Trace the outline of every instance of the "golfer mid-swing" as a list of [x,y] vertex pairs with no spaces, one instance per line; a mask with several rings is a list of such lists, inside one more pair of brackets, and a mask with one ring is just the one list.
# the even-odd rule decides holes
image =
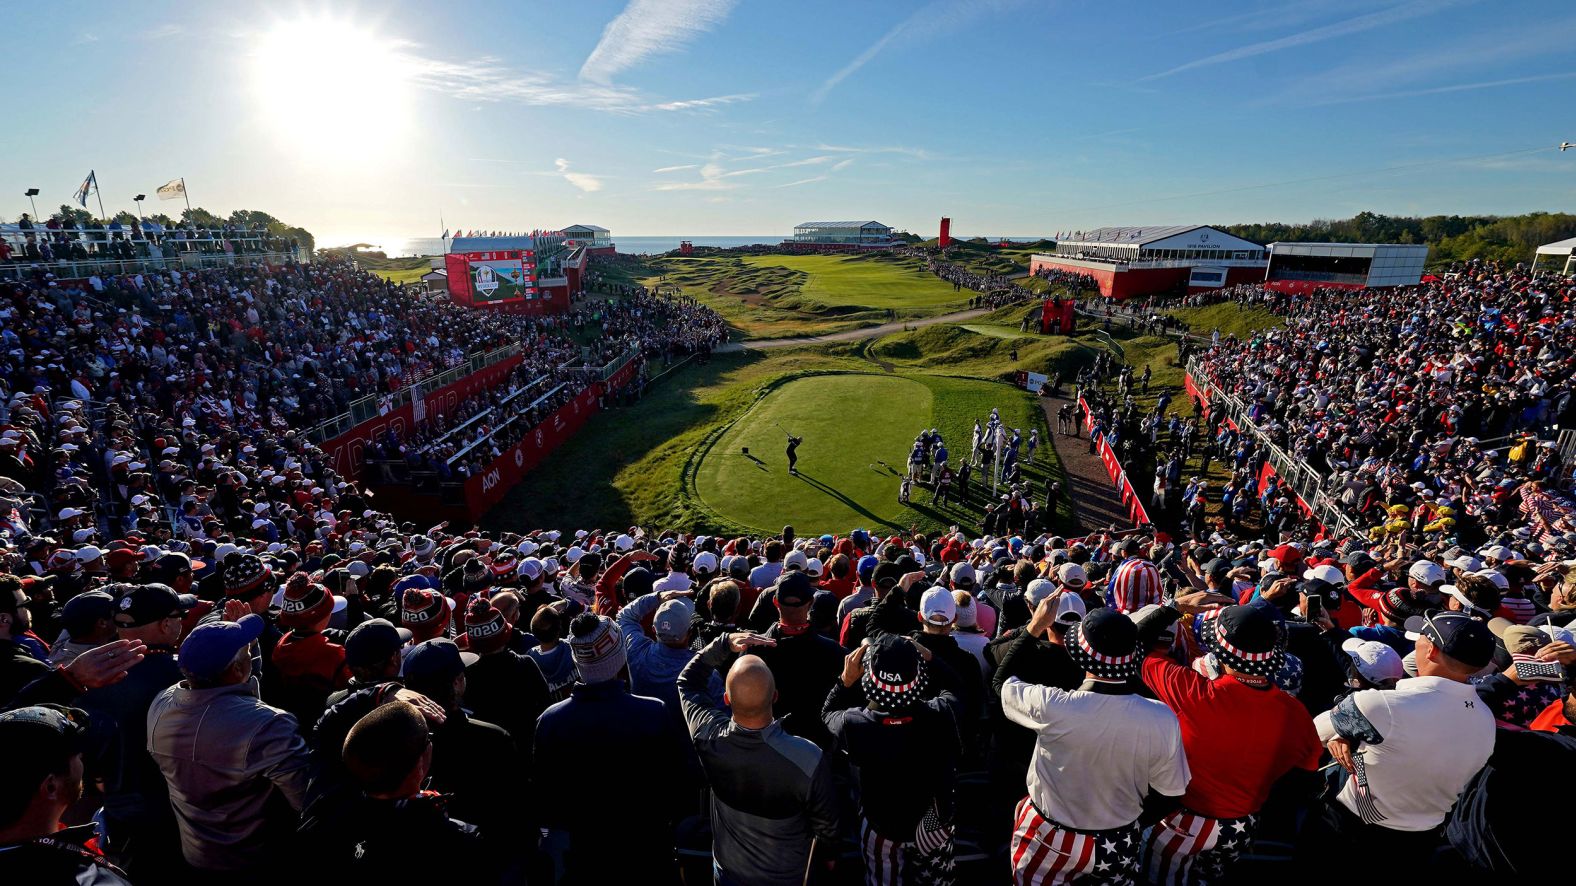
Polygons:
[[786,453],[790,475],[797,475],[796,466],[797,459],[796,450],[799,445],[803,442],[803,438],[794,436],[790,434],[787,437],[787,442]]

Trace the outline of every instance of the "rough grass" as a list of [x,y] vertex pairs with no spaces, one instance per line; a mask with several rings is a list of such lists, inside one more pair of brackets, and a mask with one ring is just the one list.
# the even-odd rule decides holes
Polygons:
[[964,307],[971,292],[954,292],[951,286],[928,273],[917,260],[885,255],[833,256],[666,257],[652,263],[657,275],[645,278],[645,284],[671,286],[717,310],[735,331],[735,339],[766,339],[828,334],[877,325],[893,320],[924,317]]
[[1231,301],[1200,307],[1189,307],[1166,309],[1164,313],[1182,320],[1193,333],[1207,335],[1217,328],[1223,336],[1249,337],[1257,331],[1282,325],[1284,318],[1259,305],[1244,307]]

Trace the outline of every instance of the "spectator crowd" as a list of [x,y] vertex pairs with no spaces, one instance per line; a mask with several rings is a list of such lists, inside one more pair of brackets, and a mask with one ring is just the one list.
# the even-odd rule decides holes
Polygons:
[[[711,348],[726,329],[695,303],[638,292],[551,322],[465,311],[331,264],[154,275],[79,283],[33,277],[5,289],[0,492],[11,504],[0,539],[0,870],[17,883],[415,881],[458,876],[475,883],[742,883],[1206,882],[1367,876],[1507,879],[1549,871],[1564,825],[1547,808],[1550,778],[1575,767],[1576,541],[1565,507],[1570,473],[1536,441],[1500,456],[1457,435],[1544,434],[1561,418],[1569,375],[1567,290],[1556,282],[1478,266],[1409,300],[1322,293],[1287,307],[1289,326],[1204,349],[1215,382],[1255,405],[1283,446],[1370,480],[1363,531],[1339,533],[1299,520],[1074,535],[1043,527],[1055,510],[1011,491],[988,525],[937,532],[719,535],[662,527],[473,530],[401,520],[328,464],[303,431],[355,394],[398,389],[419,373],[513,342],[532,356],[504,384],[407,441],[428,460],[513,416],[575,334],[654,356]],[[932,430],[917,438],[909,474],[933,485],[956,463],[1010,471],[1040,443],[986,420],[955,457]],[[1210,417],[1158,430],[1125,402],[1150,379],[1106,364],[1119,389],[1101,411],[1185,447],[1218,431]]]

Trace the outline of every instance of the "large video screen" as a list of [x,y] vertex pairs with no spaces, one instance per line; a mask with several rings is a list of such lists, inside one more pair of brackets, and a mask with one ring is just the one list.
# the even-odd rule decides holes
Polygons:
[[538,298],[538,290],[536,282],[534,256],[528,258],[519,251],[478,253],[468,262],[472,304],[490,304]]

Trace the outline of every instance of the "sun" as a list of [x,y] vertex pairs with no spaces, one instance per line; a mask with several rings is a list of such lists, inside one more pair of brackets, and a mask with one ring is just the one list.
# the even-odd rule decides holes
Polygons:
[[409,123],[413,64],[403,48],[406,44],[349,21],[324,15],[278,21],[259,36],[251,53],[253,85],[265,125],[287,148],[302,151],[309,160],[356,160],[359,164],[382,158],[396,148]]

